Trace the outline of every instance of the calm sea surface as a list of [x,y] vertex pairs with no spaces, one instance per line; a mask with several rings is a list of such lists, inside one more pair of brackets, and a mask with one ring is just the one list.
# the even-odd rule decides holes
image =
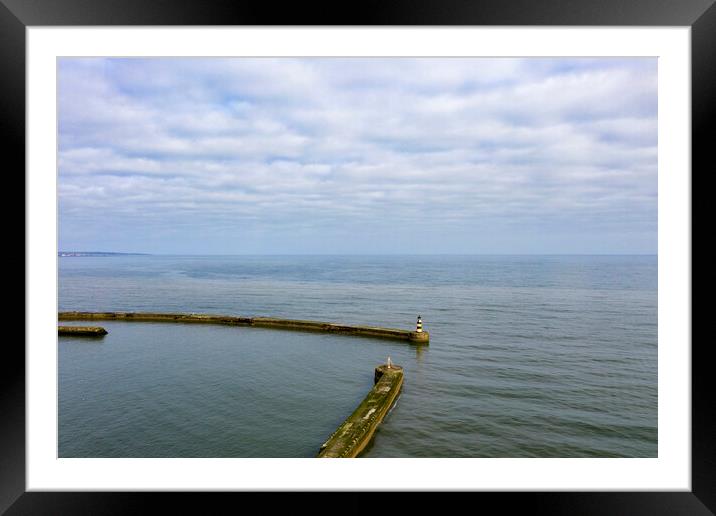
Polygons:
[[71,457],[310,457],[372,388],[373,368],[390,358],[405,369],[404,389],[394,409],[379,428],[368,457],[657,457],[657,256],[125,256],[59,258],[59,310],[188,312],[283,317],[413,329],[418,313],[431,336],[430,347],[416,348],[404,342],[252,328],[176,324],[101,322],[110,333],[101,340],[66,337],[59,338],[59,456]]

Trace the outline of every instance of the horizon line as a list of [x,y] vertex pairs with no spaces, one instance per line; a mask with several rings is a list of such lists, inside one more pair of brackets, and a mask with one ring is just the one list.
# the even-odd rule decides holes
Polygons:
[[58,254],[102,254],[125,255],[160,256],[276,256],[658,256],[658,252],[654,253],[568,253],[561,252],[547,253],[404,253],[286,253],[205,253],[201,254],[189,253],[159,253],[137,252],[97,251],[58,251]]

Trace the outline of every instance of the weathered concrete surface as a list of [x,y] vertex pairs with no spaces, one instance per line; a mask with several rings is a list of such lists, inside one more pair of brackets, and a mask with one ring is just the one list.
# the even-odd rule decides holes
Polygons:
[[387,328],[344,325],[333,323],[305,320],[296,320],[266,317],[245,317],[205,314],[153,313],[114,312],[59,312],[58,316],[59,320],[113,320],[155,322],[174,322],[240,325],[291,330],[327,332],[348,335],[405,340],[417,344],[429,344],[429,333]]
[[102,336],[108,334],[107,330],[101,327],[81,326],[58,326],[58,334],[61,335],[93,336]]
[[237,325],[251,325],[251,318],[219,315],[201,314],[161,313],[156,313],[146,312],[142,313],[130,312],[58,312],[58,320],[115,320],[149,322],[177,322],[218,324]]
[[410,340],[417,344],[429,344],[429,332],[423,330],[423,331],[419,332],[415,331],[411,333]]
[[322,446],[318,454],[318,458],[350,458],[357,457],[370,441],[376,429],[393,404],[399,393],[403,382],[403,368],[393,364],[390,368],[386,365],[378,366],[375,370],[375,385],[358,407],[330,437]]

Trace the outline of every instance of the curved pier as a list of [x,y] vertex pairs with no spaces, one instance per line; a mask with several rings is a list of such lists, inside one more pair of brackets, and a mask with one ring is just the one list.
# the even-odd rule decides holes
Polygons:
[[355,458],[365,449],[373,436],[376,429],[390,409],[399,394],[403,381],[403,367],[394,365],[382,365],[375,368],[374,386],[358,407],[338,428],[321,447],[318,454],[318,458]]
[[58,320],[113,320],[147,322],[174,322],[216,324],[246,326],[306,331],[315,331],[366,337],[405,340],[411,343],[427,345],[429,341],[429,331],[415,331],[377,327],[345,325],[318,321],[285,319],[268,317],[249,317],[203,314],[120,312],[78,312],[58,312]]

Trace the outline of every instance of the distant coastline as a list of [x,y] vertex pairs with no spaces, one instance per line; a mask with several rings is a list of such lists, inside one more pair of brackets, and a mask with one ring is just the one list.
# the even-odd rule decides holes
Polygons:
[[100,257],[123,256],[146,256],[150,254],[146,253],[130,253],[108,252],[90,252],[70,251],[68,252],[58,252],[58,257]]

